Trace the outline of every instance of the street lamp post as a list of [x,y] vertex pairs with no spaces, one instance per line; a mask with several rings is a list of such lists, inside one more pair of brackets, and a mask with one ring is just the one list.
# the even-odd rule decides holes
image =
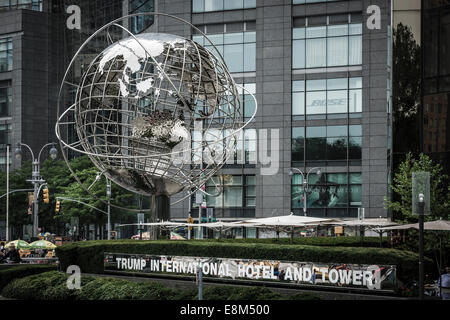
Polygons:
[[9,170],[10,146],[8,143],[7,148],[6,167],[6,193],[7,191],[6,200],[6,234],[5,234],[7,243],[9,240]]
[[304,216],[306,216],[307,208],[307,202],[308,182],[308,178],[310,173],[314,170],[316,170],[316,173],[320,179],[321,173],[321,168],[319,167],[314,167],[309,170],[306,175],[306,180],[304,174],[300,169],[296,168],[291,168],[288,174],[292,177],[294,174],[294,170],[302,175],[303,193],[303,210]]
[[419,299],[422,300],[424,299],[424,209],[425,205],[424,198],[424,194],[420,193],[419,196],[418,206],[419,210]]
[[111,189],[111,184],[109,179],[105,179],[107,180],[107,196],[108,200],[107,217],[107,230],[108,234],[107,239],[110,240],[111,240],[111,229],[110,212],[110,207]]
[[55,147],[56,143],[49,143],[43,146],[39,152],[37,160],[30,146],[24,143],[19,142],[15,151],[16,158],[21,161],[22,151],[21,146],[25,146],[30,151],[32,158],[32,179],[26,180],[33,184],[34,188],[33,218],[33,237],[37,237],[38,232],[38,198],[40,189],[42,185],[46,185],[46,181],[41,178],[40,173],[40,160],[42,152],[47,146],[53,146],[50,150],[49,154],[52,159],[56,159],[57,155],[57,150]]

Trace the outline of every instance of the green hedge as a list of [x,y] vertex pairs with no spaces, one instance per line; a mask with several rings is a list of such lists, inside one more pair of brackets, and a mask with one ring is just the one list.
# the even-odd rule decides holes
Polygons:
[[[104,277],[91,277],[81,276],[81,290],[68,290],[66,283],[68,275],[61,272],[52,271],[15,280],[5,287],[2,292],[3,297],[27,300],[198,300],[197,289],[175,289],[169,288],[159,283],[149,281],[141,282],[136,282],[120,279]],[[254,287],[206,286],[203,293],[204,300],[260,300],[287,299],[304,300],[321,299],[313,294],[303,293],[290,296],[285,296],[263,287]]]
[[[418,273],[418,254],[412,252],[393,249],[377,248],[333,247],[297,245],[268,244],[258,243],[223,243],[207,241],[166,241],[106,240],[101,241],[87,241],[68,244],[56,248],[56,254],[64,271],[70,265],[74,264],[79,266],[83,273],[103,273],[103,267],[104,252],[190,256],[216,257],[248,259],[265,259],[329,263],[348,263],[363,264],[396,265],[398,278],[408,280],[414,279]],[[426,259],[426,270],[434,271],[431,260]]]
[[5,269],[0,268],[0,291],[8,284],[13,280],[17,278],[22,278],[30,275],[37,274],[54,270],[56,270],[56,265],[15,265]]
[[[293,244],[303,245],[324,246],[332,246],[355,247],[373,247],[380,248],[380,237],[364,237],[362,243],[360,237],[346,236],[344,237],[302,237],[293,239]],[[261,239],[249,238],[244,239],[222,239],[221,242],[232,243],[256,243],[279,244],[290,244],[290,238],[267,238]],[[383,237],[381,243],[381,247],[390,248],[391,246],[389,237]]]

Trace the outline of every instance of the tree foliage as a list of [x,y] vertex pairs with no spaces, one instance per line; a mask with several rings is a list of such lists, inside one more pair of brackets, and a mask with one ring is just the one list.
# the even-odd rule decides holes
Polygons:
[[400,222],[417,222],[417,216],[412,214],[412,172],[423,171],[430,172],[430,215],[425,218],[429,220],[434,220],[441,217],[448,220],[450,207],[448,181],[448,176],[443,173],[443,167],[439,164],[435,164],[426,154],[420,154],[418,159],[414,159],[412,154],[408,153],[405,160],[401,162],[397,170],[394,175],[393,180],[390,187],[394,195],[393,199],[399,199],[390,201],[386,199],[385,202],[386,206],[393,211],[393,219]]
[[[48,185],[50,197],[50,204],[43,204],[41,191],[39,199],[39,226],[43,227],[45,231],[54,231],[56,225],[63,225],[69,222],[71,217],[78,217],[80,223],[86,224],[95,223],[106,223],[106,214],[79,203],[61,200],[61,206],[60,213],[55,214],[56,197],[61,197],[79,200],[106,212],[108,206],[101,201],[94,198],[81,187],[72,175],[65,162],[61,160],[55,161],[48,159],[41,165],[41,175]],[[28,204],[27,192],[11,193],[10,200],[10,225],[19,226],[32,223],[31,216],[27,214]],[[85,156],[75,158],[70,161],[70,165],[82,182],[88,186],[94,181],[98,171],[89,159]],[[14,170],[10,174],[10,190],[32,188],[32,183],[25,181],[31,178],[31,165],[29,162]],[[132,208],[136,198],[135,194],[111,183],[111,204]],[[111,207],[111,222],[134,222],[135,214]],[[102,176],[89,190],[102,200],[107,201],[106,190],[106,179]],[[0,173],[1,194],[6,193],[6,173]],[[0,200],[0,204],[4,209],[6,196]]]

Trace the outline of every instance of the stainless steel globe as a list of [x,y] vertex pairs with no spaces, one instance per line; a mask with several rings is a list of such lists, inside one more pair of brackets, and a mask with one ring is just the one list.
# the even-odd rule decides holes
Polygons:
[[[122,187],[143,195],[172,195],[185,190],[192,191],[199,188],[222,167],[229,157],[233,155],[239,131],[246,125],[242,119],[242,110],[237,87],[222,58],[191,40],[170,34],[148,33],[133,35],[128,31],[130,36],[111,44],[91,61],[77,85],[75,100],[71,106],[59,114],[56,131],[63,147],[88,155],[100,172]],[[72,123],[66,119],[74,119],[77,141],[66,141],[61,134],[67,124]]]

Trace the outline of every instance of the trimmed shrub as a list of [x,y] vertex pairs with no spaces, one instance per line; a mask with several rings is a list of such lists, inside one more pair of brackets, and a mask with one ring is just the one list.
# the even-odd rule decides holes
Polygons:
[[[270,290],[264,287],[246,287],[218,286],[213,286],[209,287],[206,287],[203,294],[205,300],[279,300],[285,298],[285,297],[278,293]],[[196,295],[196,300],[198,297]]]
[[[68,290],[66,283],[68,275],[61,272],[52,271],[15,280],[3,289],[2,294],[4,297],[26,300],[198,300],[197,289],[175,289],[169,288],[159,283],[149,281],[141,282],[136,282],[108,277],[90,277],[82,276],[81,281],[81,290]],[[204,291],[204,299],[209,300],[263,300],[286,299],[319,299],[314,295],[310,295],[300,294],[288,297],[282,295],[267,288],[259,287],[207,286]]]
[[16,279],[5,287],[2,292],[2,295],[6,297],[25,300],[40,300],[53,299],[53,294],[57,294],[60,299],[70,300],[71,296],[73,295],[73,291],[64,292],[64,290],[56,287],[64,286],[66,288],[67,274],[55,271],[45,272],[46,273],[37,274],[18,279]]
[[0,291],[8,284],[17,278],[22,278],[27,276],[41,273],[56,270],[56,265],[15,265],[11,267],[6,269],[0,269]]
[[[371,247],[380,248],[380,237],[364,237],[362,243],[360,237],[346,236],[344,237],[301,237],[293,239],[293,244],[302,245],[325,246],[359,247]],[[279,244],[290,244],[290,238],[265,238],[261,239],[249,238],[244,239],[223,239],[220,241],[228,243],[256,243]],[[383,237],[381,243],[381,247],[390,248],[391,246],[389,237]]]
[[[68,244],[58,247],[56,251],[63,270],[72,264],[79,265],[83,273],[103,273],[103,266],[104,252],[167,255],[215,257],[246,259],[266,259],[323,263],[343,263],[389,265],[397,265],[397,277],[405,279],[414,279],[418,274],[418,254],[408,251],[403,251],[394,249],[378,248],[334,247],[298,245],[266,244],[262,243],[228,243],[205,241],[164,241],[106,240],[101,241],[86,241]],[[425,269],[433,271],[431,259],[425,259]]]
[[79,299],[88,300],[131,300],[135,299],[142,300],[168,300],[174,296],[175,296],[174,291],[158,283],[152,282],[134,282],[121,279],[107,278],[98,278],[82,287],[79,295]]

